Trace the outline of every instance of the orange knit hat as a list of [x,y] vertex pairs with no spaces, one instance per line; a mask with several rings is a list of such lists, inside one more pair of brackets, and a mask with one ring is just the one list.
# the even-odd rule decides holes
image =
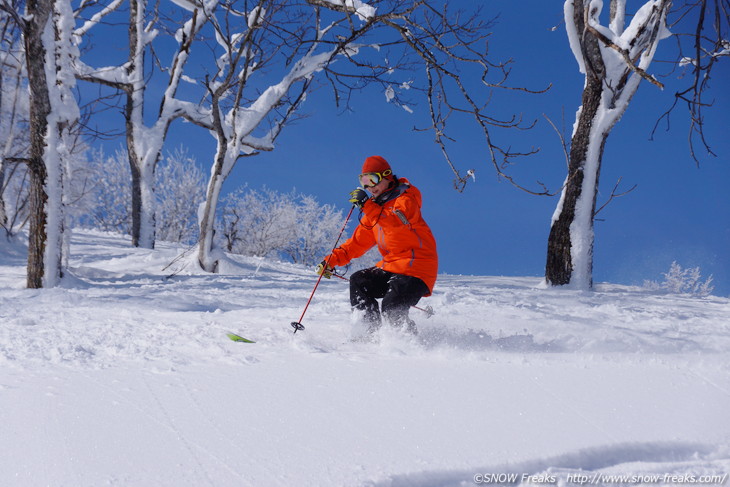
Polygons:
[[391,171],[385,176],[385,179],[393,179],[392,169],[388,162],[381,156],[370,156],[365,159],[362,169],[363,174],[372,172],[375,173],[383,173],[387,170]]

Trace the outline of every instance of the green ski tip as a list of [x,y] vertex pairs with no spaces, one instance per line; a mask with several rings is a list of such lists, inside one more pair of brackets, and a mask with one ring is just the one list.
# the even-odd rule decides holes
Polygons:
[[237,342],[248,343],[257,343],[253,341],[245,338],[239,335],[232,333],[227,333],[227,337],[233,341]]

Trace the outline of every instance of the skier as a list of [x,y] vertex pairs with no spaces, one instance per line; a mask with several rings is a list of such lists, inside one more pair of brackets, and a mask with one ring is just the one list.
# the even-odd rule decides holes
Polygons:
[[[421,192],[405,178],[397,178],[388,162],[382,156],[372,156],[365,159],[359,179],[361,186],[351,192],[349,201],[361,209],[359,222],[351,238],[338,247],[317,266],[316,272],[326,278],[330,278],[335,267],[347,265],[351,260],[363,255],[376,244],[383,258],[376,266],[355,272],[350,279],[350,299],[353,310],[367,327],[368,336],[372,336],[380,327],[383,317],[392,326],[416,335],[418,329],[408,315],[409,308],[417,304],[421,297],[431,295],[437,277],[438,261],[435,238],[421,214]],[[378,300],[382,298],[382,316]]]

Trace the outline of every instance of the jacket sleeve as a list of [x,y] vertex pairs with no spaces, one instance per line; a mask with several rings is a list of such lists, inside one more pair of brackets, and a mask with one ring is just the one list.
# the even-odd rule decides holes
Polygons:
[[413,196],[407,193],[396,199],[394,204],[393,211],[403,224],[410,225],[417,223],[421,218],[421,210],[417,199]]
[[351,238],[335,249],[332,253],[324,259],[329,262],[329,265],[334,267],[347,265],[351,260],[363,255],[376,244],[375,238],[372,230],[367,229],[360,223],[356,228]]

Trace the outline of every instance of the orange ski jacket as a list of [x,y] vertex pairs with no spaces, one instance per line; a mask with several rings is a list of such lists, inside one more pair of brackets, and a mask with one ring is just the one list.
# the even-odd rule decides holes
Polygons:
[[417,277],[424,281],[431,293],[435,284],[438,270],[438,259],[435,239],[429,227],[422,217],[421,212],[422,201],[421,192],[404,178],[399,178],[399,186],[393,190],[401,193],[397,196],[380,205],[371,198],[367,200],[363,206],[360,221],[352,236],[324,259],[333,267],[346,265],[353,259],[361,256],[376,244],[383,259],[375,265],[389,272]]

